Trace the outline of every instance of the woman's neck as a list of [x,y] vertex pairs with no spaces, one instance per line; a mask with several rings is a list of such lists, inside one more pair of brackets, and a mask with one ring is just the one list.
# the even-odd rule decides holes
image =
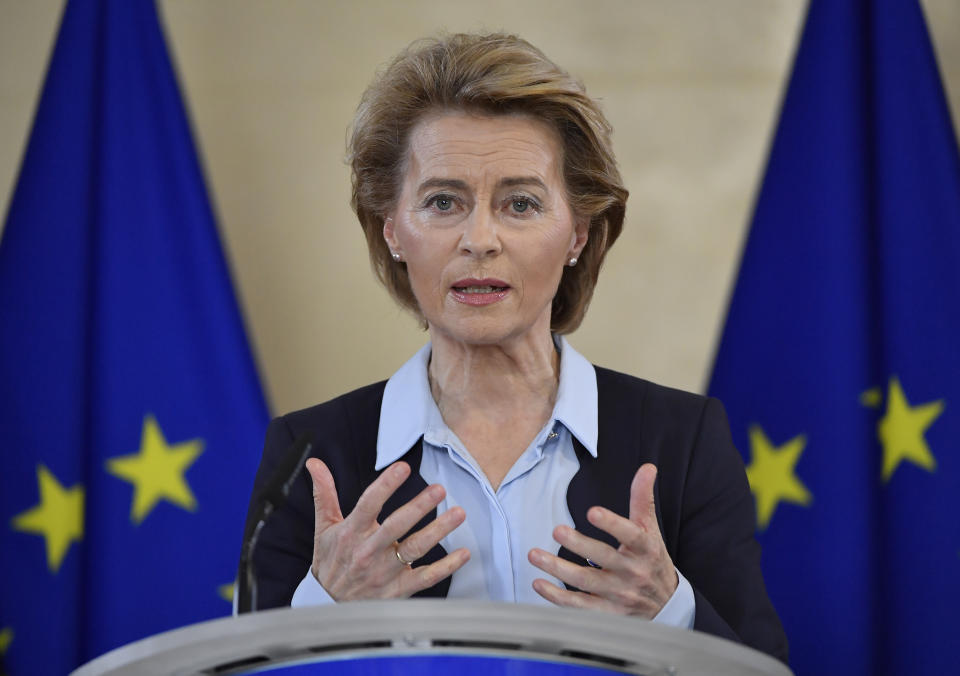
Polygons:
[[506,421],[520,414],[527,416],[534,415],[541,426],[552,410],[556,397],[559,372],[559,356],[548,331],[535,336],[527,335],[515,340],[495,345],[472,345],[452,340],[445,336],[432,334],[432,352],[428,371],[432,394],[446,423],[454,430],[461,423],[476,422],[483,419]]

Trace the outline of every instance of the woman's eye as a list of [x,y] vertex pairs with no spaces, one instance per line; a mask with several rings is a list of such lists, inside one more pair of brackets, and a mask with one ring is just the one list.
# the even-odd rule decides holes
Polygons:
[[452,198],[444,196],[437,196],[432,199],[433,206],[440,211],[447,211],[451,210],[453,206],[453,202]]
[[513,199],[512,204],[514,211],[518,213],[522,213],[526,211],[530,206],[529,201],[524,199]]

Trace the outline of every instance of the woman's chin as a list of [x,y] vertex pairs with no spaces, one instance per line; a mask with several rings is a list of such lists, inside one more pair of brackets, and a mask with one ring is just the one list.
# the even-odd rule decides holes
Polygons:
[[543,333],[549,336],[549,327],[545,330],[538,330],[536,325],[520,325],[513,321],[499,321],[493,318],[484,318],[479,317],[462,320],[452,324],[446,323],[428,323],[428,328],[432,341],[445,340],[472,346],[501,346],[526,339],[533,339]]

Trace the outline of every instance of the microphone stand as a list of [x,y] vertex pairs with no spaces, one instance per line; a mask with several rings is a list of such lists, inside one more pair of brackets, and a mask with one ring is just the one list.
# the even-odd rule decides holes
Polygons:
[[248,523],[244,538],[238,569],[237,613],[255,612],[258,607],[257,591],[258,585],[255,572],[254,553],[263,528],[271,515],[285,503],[291,487],[302,468],[313,447],[308,433],[302,433],[284,454],[281,461],[260,495],[252,518]]

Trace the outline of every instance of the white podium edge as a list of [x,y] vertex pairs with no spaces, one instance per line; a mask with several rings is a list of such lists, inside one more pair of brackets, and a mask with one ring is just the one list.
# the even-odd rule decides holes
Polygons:
[[[417,600],[371,601],[305,608],[278,609],[198,623],[145,638],[102,655],[74,671],[72,676],[135,676],[161,673],[176,676],[214,672],[215,667],[248,662],[243,668],[215,673],[246,673],[284,663],[365,657],[439,654],[465,654],[586,664],[624,673],[687,676],[791,676],[790,670],[774,658],[745,646],[699,632],[664,626],[645,620],[583,610],[475,601]],[[368,651],[364,645],[390,643]],[[435,645],[439,642],[452,642],[452,646]],[[591,662],[591,654],[602,658]]]

